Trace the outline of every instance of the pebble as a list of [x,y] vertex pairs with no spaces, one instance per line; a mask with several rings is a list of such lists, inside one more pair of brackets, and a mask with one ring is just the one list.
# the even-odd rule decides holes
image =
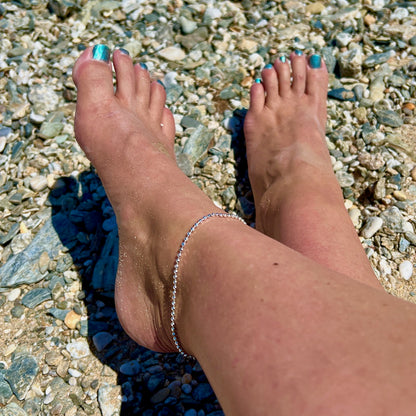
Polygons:
[[50,289],[45,288],[36,288],[31,290],[23,296],[22,300],[22,304],[28,308],[32,309],[44,302],[52,298]]
[[23,400],[30,388],[39,370],[37,362],[35,358],[29,355],[22,355],[13,360],[12,364],[4,374],[4,378],[9,384],[14,394],[18,400]]
[[110,333],[106,332],[99,332],[93,336],[93,341],[94,345],[98,352],[102,351],[112,342],[113,338],[113,337]]
[[406,260],[402,262],[399,267],[400,275],[403,279],[408,280],[412,277],[413,271],[413,265],[410,261]]
[[98,402],[100,407],[101,415],[104,416],[112,416],[120,414],[121,406],[121,387],[116,385],[112,385],[105,383],[98,390]]
[[361,231],[361,235],[365,238],[370,238],[374,235],[380,230],[383,225],[383,219],[379,217],[369,217]]
[[86,357],[90,355],[90,351],[89,346],[86,340],[85,339],[81,339],[78,341],[73,341],[70,343],[66,345],[66,349],[70,354],[73,359],[78,359]]
[[75,329],[78,323],[79,323],[81,319],[81,315],[78,314],[72,310],[66,314],[64,321],[65,325],[70,329]]
[[125,375],[129,376],[133,376],[139,374],[141,367],[139,363],[135,360],[132,360],[125,363],[123,363],[120,367],[120,372]]
[[181,49],[176,47],[168,47],[159,51],[159,56],[169,61],[182,61],[186,56],[185,52]]

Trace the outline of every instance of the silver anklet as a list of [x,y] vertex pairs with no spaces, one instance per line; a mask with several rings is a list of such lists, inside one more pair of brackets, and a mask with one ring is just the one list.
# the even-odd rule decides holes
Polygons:
[[197,227],[210,218],[214,217],[225,218],[229,218],[238,220],[245,224],[246,224],[244,220],[235,214],[223,213],[211,213],[206,215],[195,222],[193,226],[189,230],[186,235],[181,244],[176,257],[173,269],[173,287],[172,292],[171,315],[171,330],[173,341],[175,345],[177,350],[182,356],[194,358],[192,355],[185,353],[180,344],[177,336],[175,319],[176,317],[176,298],[177,290],[178,274],[179,266],[182,254],[187,242]]

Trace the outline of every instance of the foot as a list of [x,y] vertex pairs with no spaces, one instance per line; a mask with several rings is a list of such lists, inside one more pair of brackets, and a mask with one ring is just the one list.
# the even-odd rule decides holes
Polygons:
[[328,76],[324,61],[316,54],[309,58],[302,54],[291,53],[290,61],[283,58],[268,66],[262,71],[262,82],[256,82],[251,88],[251,102],[244,126],[246,141],[249,176],[253,191],[256,209],[256,223],[259,230],[332,269],[378,286],[377,282],[344,206],[343,196],[333,171],[325,139],[327,86]]
[[[163,85],[151,79],[146,68],[139,65],[133,65],[131,58],[121,50],[116,50],[113,55],[113,62],[116,74],[116,88],[114,92],[112,67],[108,49],[100,47],[94,53],[92,48],[85,50],[73,68],[73,78],[78,90],[78,96],[75,121],[75,131],[77,140],[97,170],[116,214],[120,240],[120,254],[115,293],[115,302],[120,322],[127,333],[138,343],[148,348],[162,352],[175,351],[169,326],[173,264],[182,238],[195,220],[212,211],[218,211],[211,202],[177,167],[173,150],[175,125],[172,114],[165,107],[166,94]],[[177,299],[178,320],[180,311],[181,299],[180,292]]]

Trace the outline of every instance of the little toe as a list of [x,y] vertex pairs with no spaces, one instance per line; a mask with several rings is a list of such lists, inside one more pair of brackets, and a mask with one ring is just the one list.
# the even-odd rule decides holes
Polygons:
[[315,54],[310,57],[309,62],[307,67],[306,88],[307,94],[312,96],[321,97],[326,101],[326,97],[328,85],[328,74],[324,60],[320,56]]
[[260,78],[257,78],[252,86],[250,90],[250,112],[258,113],[262,111],[264,107],[265,103],[265,90]]
[[163,114],[165,106],[166,97],[166,93],[165,88],[162,82],[158,80],[159,81],[153,81],[150,86],[150,96],[149,109],[151,117],[158,122],[162,119]]
[[128,51],[121,48],[114,51],[113,56],[113,62],[116,74],[117,88],[116,92],[116,96],[126,105],[130,108],[134,105],[134,100],[135,78],[134,70],[132,61],[129,55]]
[[276,72],[273,65],[269,64],[262,70],[262,76],[264,88],[266,94],[265,101],[265,105],[270,107],[275,103],[279,93],[278,84],[278,80]]
[[78,59],[73,70],[72,77],[77,88],[77,105],[86,106],[101,104],[114,97],[114,93],[112,71],[110,60],[110,52],[109,48],[103,45],[97,45],[93,48],[87,48]]
[[307,64],[305,56],[303,54],[295,53],[295,52],[291,54],[290,60],[291,58],[292,74],[292,90],[298,95],[304,94],[306,85],[306,66]]
[[290,81],[290,67],[288,61],[285,56],[281,56],[275,63],[275,68],[277,72],[279,87],[279,92],[280,96],[285,97],[290,93],[291,86]]
[[148,109],[150,101],[150,87],[151,83],[150,79],[150,75],[146,65],[142,63],[134,64],[134,69],[136,81],[135,93],[136,97],[136,103],[137,107],[141,110]]

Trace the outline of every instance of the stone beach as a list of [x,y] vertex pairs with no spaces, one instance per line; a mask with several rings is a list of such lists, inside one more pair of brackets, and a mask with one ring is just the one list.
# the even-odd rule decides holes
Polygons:
[[[165,83],[168,105],[174,114],[176,126],[175,152],[180,168],[221,208],[239,215],[249,224],[255,227],[255,209],[248,179],[242,126],[249,103],[249,88],[267,64],[295,49],[324,56],[330,75],[326,139],[334,170],[343,192],[346,207],[382,287],[391,294],[416,303],[416,24],[416,3],[385,0],[278,1],[110,0],[50,0],[3,1],[0,5],[0,317],[0,416],[65,415],[221,416],[223,412],[199,364],[175,354],[158,354],[136,345],[122,330],[114,308],[114,286],[118,257],[118,239],[116,218],[97,174],[75,140],[73,128],[76,92],[71,73],[75,60],[86,47],[99,43],[127,49],[135,62],[145,63],[154,78]],[[336,231],[331,244],[337,244]]]

